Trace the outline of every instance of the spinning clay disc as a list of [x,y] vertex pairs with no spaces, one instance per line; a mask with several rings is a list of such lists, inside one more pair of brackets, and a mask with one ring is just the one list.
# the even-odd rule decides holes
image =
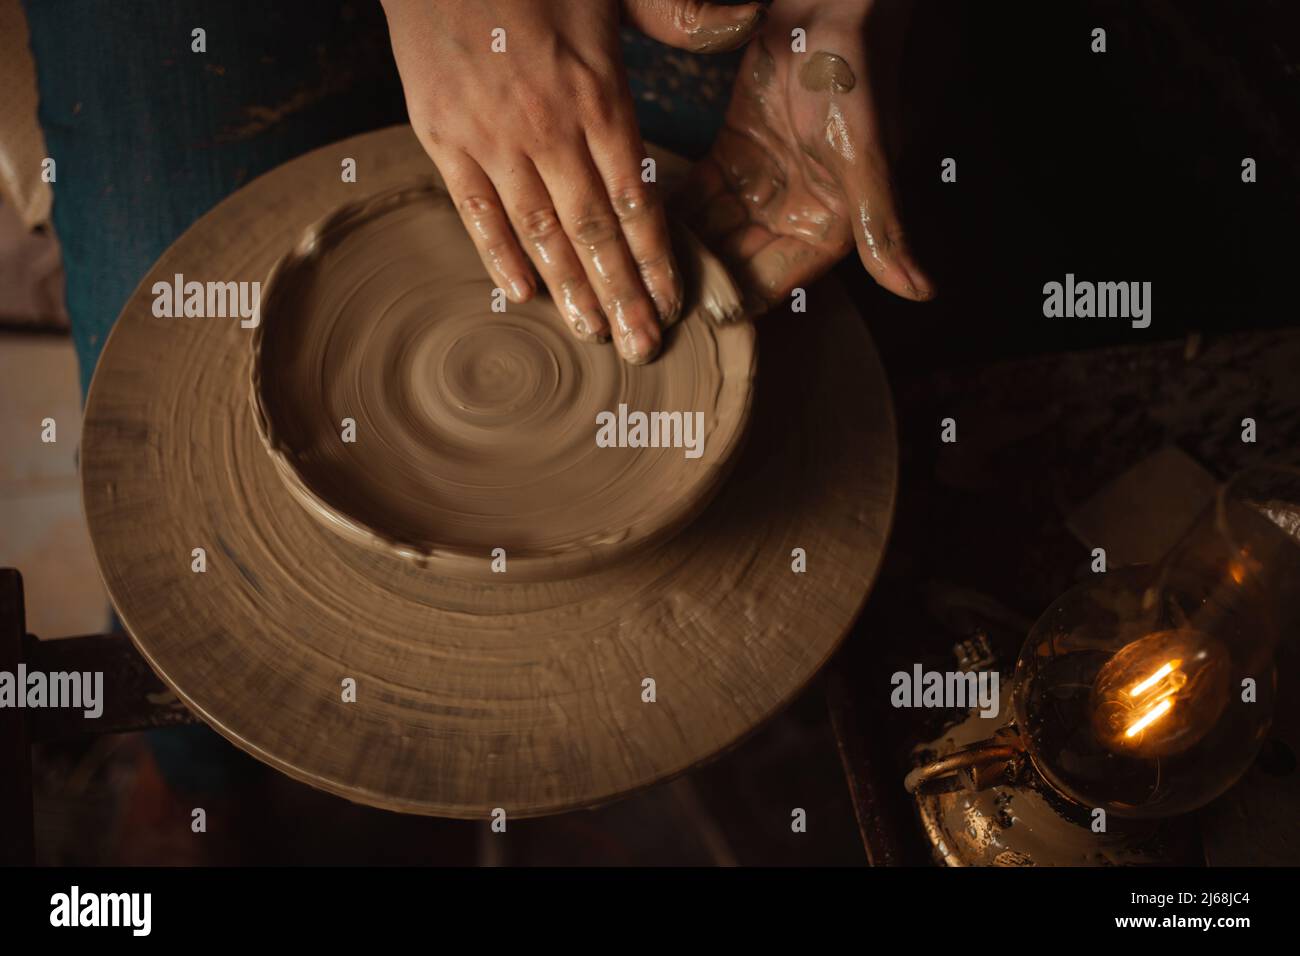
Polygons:
[[699,511],[720,483],[748,419],[754,363],[753,325],[738,320],[741,297],[724,270],[700,244],[679,238],[677,253],[687,279],[685,319],[666,332],[663,355],[649,366],[630,368],[606,345],[578,341],[545,294],[521,305],[509,304],[488,278],[447,194],[431,182],[410,184],[344,207],[313,227],[274,268],[263,290],[261,320],[253,337],[252,394],[260,430],[291,491],[325,524],[363,543],[393,550],[439,572],[487,579],[501,570],[491,555],[503,555],[511,581],[586,572],[676,530]]
[[[757,323],[762,370],[753,383],[748,433],[713,501],[675,534],[595,563],[588,571],[520,581],[507,548],[507,571],[476,580],[340,533],[297,501],[262,441],[250,397],[254,332],[234,317],[159,317],[153,310],[155,283],[262,281],[312,227],[337,212],[437,175],[409,127],[362,135],[304,155],[249,183],[199,220],[164,253],[127,303],[104,348],[87,401],[81,451],[83,494],[92,543],[111,599],[140,653],[191,710],[241,748],[292,777],[352,800],[399,811],[485,819],[498,807],[514,818],[596,805],[686,770],[734,744],[794,698],[832,654],[860,610],[880,564],[894,506],[897,458],[892,408],[882,369],[865,327],[832,279],[807,289],[807,313],[774,312]],[[525,336],[549,337],[557,320],[510,306],[492,334],[516,337],[509,347],[490,349],[465,326],[372,357],[404,355],[394,383],[355,381],[350,396],[385,403],[414,435],[440,426],[442,412],[422,405],[438,386],[421,378],[428,370],[474,370],[453,386],[461,403],[532,401],[547,372],[538,361],[530,390],[498,376],[503,367],[523,370]],[[659,362],[636,369],[610,365],[597,375],[628,376],[587,408],[642,393],[639,377],[708,342],[705,316],[683,321]],[[491,538],[443,507],[435,538],[473,550]],[[602,448],[648,471],[686,465],[682,450]],[[552,342],[581,377],[613,346]],[[360,450],[380,414],[369,407],[350,412]],[[665,191],[686,164],[652,148]],[[459,347],[515,357],[447,365]],[[621,500],[593,501],[591,522],[608,526]],[[648,400],[691,406],[694,383]],[[654,488],[637,500],[660,507],[679,490]],[[342,160],[356,160],[357,183],[340,182]],[[595,420],[581,421],[581,444],[594,445]],[[376,336],[400,331],[376,315]],[[456,478],[455,464],[443,464],[439,479]],[[559,538],[537,538],[537,548],[559,547]],[[369,374],[358,364],[342,377]]]

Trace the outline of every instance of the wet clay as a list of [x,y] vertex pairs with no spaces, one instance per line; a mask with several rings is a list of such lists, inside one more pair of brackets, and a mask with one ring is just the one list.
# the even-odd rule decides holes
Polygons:
[[[318,519],[339,532],[450,574],[482,578],[492,576],[494,549],[503,549],[509,579],[542,579],[581,571],[676,531],[702,508],[725,473],[748,419],[754,360],[752,327],[736,322],[741,300],[725,269],[679,226],[673,232],[689,298],[687,315],[669,330],[660,360],[643,367],[628,367],[611,346],[577,341],[546,295],[493,312],[493,286],[445,191],[421,181],[343,208],[314,227],[272,271],[263,295],[261,324],[254,337],[253,400],[260,429],[290,490]],[[682,447],[597,447],[597,415],[619,409],[704,415],[702,455],[689,459]],[[344,438],[346,420],[354,422],[353,442]]]
[[800,69],[799,77],[801,85],[808,90],[821,92],[844,93],[854,88],[856,80],[852,70],[844,59],[837,55],[824,51],[816,51]]
[[832,102],[828,110],[825,129],[826,144],[841,158],[846,162],[851,163],[855,160],[856,152],[853,139],[842,111],[836,103]]
[[704,25],[700,24],[689,30],[687,35],[690,51],[697,53],[717,53],[733,50],[742,45],[765,15],[765,8],[760,7],[748,16],[734,22]]

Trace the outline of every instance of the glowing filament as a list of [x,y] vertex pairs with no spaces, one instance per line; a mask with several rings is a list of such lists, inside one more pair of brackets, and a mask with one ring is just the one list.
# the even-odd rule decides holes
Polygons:
[[1202,632],[1185,628],[1154,632],[1125,645],[1097,672],[1090,699],[1093,729],[1105,747],[1131,756],[1158,757],[1183,752],[1204,738],[1220,717],[1229,699],[1229,654],[1219,642]]
[[1169,711],[1173,705],[1172,697],[1176,694],[1185,681],[1185,675],[1176,669],[1183,663],[1179,658],[1166,662],[1148,677],[1135,685],[1127,691],[1129,698],[1146,698],[1138,702],[1138,707],[1150,703],[1151,705],[1142,715],[1126,728],[1124,734],[1125,738],[1133,738]]
[[1181,660],[1174,660],[1166,663],[1148,678],[1135,686],[1128,692],[1131,697],[1138,697],[1171,673],[1181,664]]
[[1125,732],[1125,736],[1131,738],[1135,736],[1170,710],[1174,704],[1168,697],[1162,699],[1144,715],[1132,724]]

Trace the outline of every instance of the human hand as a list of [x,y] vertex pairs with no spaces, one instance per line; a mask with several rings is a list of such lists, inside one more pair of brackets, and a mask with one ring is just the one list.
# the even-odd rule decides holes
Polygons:
[[[682,308],[681,279],[674,262],[663,208],[654,184],[642,181],[643,147],[623,66],[618,31],[620,15],[655,39],[690,51],[720,51],[743,45],[761,19],[763,7],[756,3],[727,7],[687,0],[572,0],[477,2],[462,0],[384,0],[395,58],[400,71],[412,125],[423,147],[437,166],[489,273],[513,302],[527,301],[537,290],[530,259],[576,335],[589,342],[613,337],[621,357],[636,364],[652,360],[661,346],[661,326],[676,320]],[[494,29],[497,37],[505,51],[493,52]]]
[[[804,0],[776,0],[741,64],[724,126],[707,158],[698,164],[673,202],[706,242],[723,257],[746,293],[749,311],[764,311],[798,287],[820,276],[856,245],[861,262],[880,285],[899,295],[919,301],[931,297],[934,287],[910,255],[897,214],[880,132],[880,114],[868,80],[865,26],[876,0],[844,0],[833,5]],[[791,31],[798,27],[806,30],[806,52],[793,52]]]

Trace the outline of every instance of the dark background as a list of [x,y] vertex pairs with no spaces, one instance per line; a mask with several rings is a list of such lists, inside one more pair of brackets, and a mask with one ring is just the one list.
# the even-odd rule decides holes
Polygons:
[[[1300,220],[1300,81],[1300,4],[1282,0],[1126,0],[1122,2],[968,3],[916,0],[903,62],[904,132],[897,175],[909,238],[941,290],[935,302],[917,306],[863,293],[862,303],[891,373],[939,364],[976,362],[1064,349],[1148,342],[1187,334],[1295,324],[1297,316],[1291,282],[1300,249],[1294,225]],[[1069,272],[1078,279],[1152,282],[1153,323],[1135,330],[1123,319],[1045,319],[1041,286]],[[940,182],[940,161],[957,158],[958,183]],[[1092,28],[1107,29],[1107,53],[1090,52]],[[1241,161],[1248,156],[1257,161],[1257,183],[1241,182]]]

